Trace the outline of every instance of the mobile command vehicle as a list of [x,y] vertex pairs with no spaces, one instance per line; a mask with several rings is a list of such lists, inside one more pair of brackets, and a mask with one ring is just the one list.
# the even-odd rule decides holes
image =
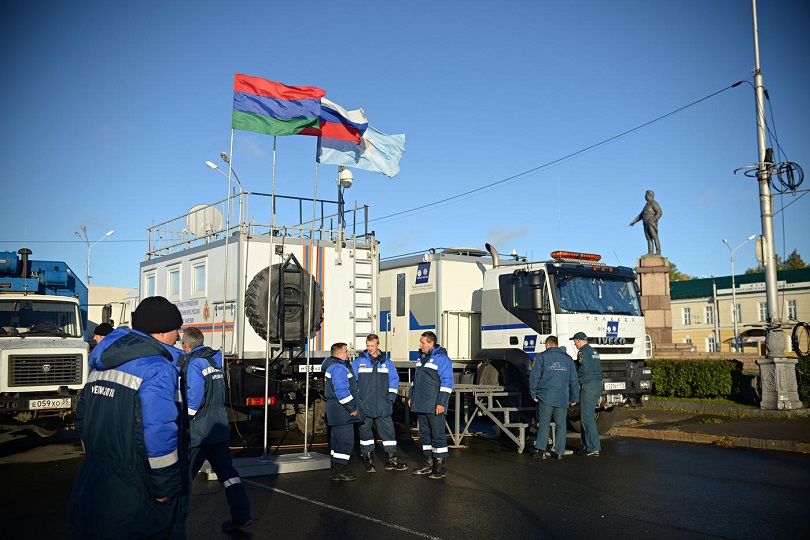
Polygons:
[[[342,201],[317,200],[250,192],[243,192],[211,205],[195,205],[187,214],[153,226],[148,231],[149,251],[140,266],[140,299],[157,295],[164,296],[178,306],[184,318],[184,327],[198,327],[203,333],[206,345],[222,351],[227,361],[231,404],[233,409],[250,412],[265,406],[265,394],[269,413],[283,412],[289,424],[302,428],[305,407],[312,413],[310,425],[324,431],[320,366],[334,342],[347,342],[351,353],[365,349],[365,337],[376,328],[377,305],[376,290],[379,268],[378,244],[373,233],[368,231],[368,207],[358,207],[344,212]],[[311,389],[309,402],[305,402],[308,371]]]
[[87,288],[63,261],[31,260],[32,251],[24,248],[16,252],[0,252],[0,420],[3,426],[12,427],[28,426],[41,436],[52,436],[65,422],[72,419],[80,392],[86,382],[88,374],[88,344],[86,340],[88,292]]
[[[603,371],[603,393],[596,413],[599,432],[604,433],[613,425],[615,406],[641,401],[642,395],[651,393],[651,370],[644,363],[651,353],[632,268],[600,264],[598,255],[558,251],[551,254],[551,261],[527,262],[514,255],[512,260],[501,260],[496,249],[487,243],[487,252],[472,248],[447,249],[381,262],[380,279],[380,327],[381,347],[388,351],[399,369],[417,359],[419,336],[426,330],[434,331],[451,358],[457,371],[457,381],[518,387],[522,407],[532,405],[528,395],[528,380],[533,358],[544,350],[545,337],[555,335],[574,359],[577,353],[570,338],[578,331],[585,331],[591,345],[599,352]],[[574,428],[579,429],[578,415],[572,415]]]

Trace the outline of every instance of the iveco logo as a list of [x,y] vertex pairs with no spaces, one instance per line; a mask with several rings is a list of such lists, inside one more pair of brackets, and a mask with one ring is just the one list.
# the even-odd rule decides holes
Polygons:
[[598,337],[598,344],[603,345],[626,345],[626,338],[612,337]]
[[44,373],[48,374],[51,369],[51,365],[49,364],[44,364],[41,369],[43,373]]

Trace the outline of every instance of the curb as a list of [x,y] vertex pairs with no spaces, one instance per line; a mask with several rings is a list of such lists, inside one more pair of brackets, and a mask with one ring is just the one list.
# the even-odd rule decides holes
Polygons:
[[642,428],[614,427],[609,431],[609,435],[638,438],[704,444],[709,444],[726,447],[751,448],[755,449],[784,451],[802,453],[810,453],[810,443],[790,441],[731,436],[721,436],[699,433],[694,433],[671,430],[658,430]]
[[760,418],[764,417],[779,418],[793,418],[810,416],[810,408],[783,410],[775,410],[740,407],[711,403],[693,402],[681,401],[673,399],[648,399],[643,402],[642,408],[673,410],[694,412],[706,414],[716,414],[740,417],[745,417]]

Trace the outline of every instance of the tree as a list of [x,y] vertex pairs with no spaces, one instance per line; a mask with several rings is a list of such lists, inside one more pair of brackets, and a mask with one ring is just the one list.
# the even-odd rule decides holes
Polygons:
[[669,274],[670,276],[670,281],[685,281],[693,279],[693,277],[679,271],[674,263],[670,262],[669,264],[670,270]]
[[[796,249],[794,249],[785,261],[782,261],[779,255],[775,254],[777,270],[781,271],[784,270],[796,270],[810,267],[810,265],[806,264]],[[744,274],[764,273],[764,268],[761,264],[756,267],[747,269]]]

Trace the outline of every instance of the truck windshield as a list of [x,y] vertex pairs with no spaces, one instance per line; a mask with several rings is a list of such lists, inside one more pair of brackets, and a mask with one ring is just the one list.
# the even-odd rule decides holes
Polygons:
[[633,283],[630,279],[619,277],[557,274],[554,283],[561,313],[584,313],[616,315],[641,316],[639,300]]
[[0,337],[6,337],[10,335],[54,335],[64,337],[82,337],[81,325],[77,307],[74,303],[59,302],[37,299],[0,299]]

